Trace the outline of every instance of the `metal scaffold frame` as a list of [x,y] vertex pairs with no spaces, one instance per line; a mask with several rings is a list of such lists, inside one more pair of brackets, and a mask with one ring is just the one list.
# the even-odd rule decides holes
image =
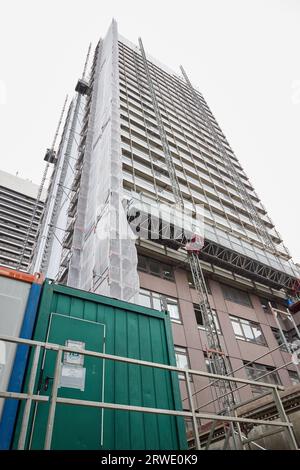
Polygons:
[[[187,250],[188,254],[188,259],[196,290],[198,294],[199,306],[202,313],[207,333],[208,347],[208,356],[214,365],[215,370],[222,376],[227,374],[230,370],[228,360],[225,354],[223,353],[209,301],[208,294],[198,254],[199,253]],[[160,112],[155,90],[148,64],[147,59],[141,38],[139,38],[139,44],[151,96],[159,133],[168,170],[172,189],[176,205],[184,209],[184,201],[181,192],[176,173],[176,169],[173,160],[163,122]],[[229,411],[234,403],[234,395],[231,387],[231,383],[226,381],[220,381],[215,391],[217,397],[221,396],[219,403],[221,412]],[[225,393],[230,389],[230,393]]]
[[[270,301],[268,304],[269,308],[272,313],[279,331],[282,342],[286,349],[289,354],[293,355],[294,351],[293,346],[287,339],[285,335],[281,324],[279,320],[280,317],[291,322],[292,328],[290,328],[295,330],[297,337],[300,343],[300,332],[291,312],[287,308],[286,311],[275,308],[272,305]],[[294,365],[299,379],[300,381],[300,370],[299,365],[295,363]],[[297,347],[299,350],[299,345]]]
[[54,137],[51,148],[47,150],[45,158],[47,162],[43,172],[41,182],[39,187],[32,214],[24,242],[22,251],[20,255],[20,259],[18,264],[17,269],[22,270],[22,264],[25,253],[28,246],[29,239],[32,228],[37,211],[41,198],[50,165],[50,163],[56,163],[56,156],[55,147],[56,143],[59,133],[65,111],[68,98],[68,96],[66,96],[60,116],[59,120]]
[[[70,161],[73,143],[75,142],[76,125],[79,117],[80,108],[81,104],[82,96],[80,93],[77,93],[71,124],[69,131],[68,139],[63,161],[60,178],[54,204],[53,212],[51,218],[51,223],[50,221],[45,248],[42,258],[40,269],[42,272],[46,272],[49,264],[49,253],[54,237],[54,232],[57,225],[58,214],[61,203],[62,198],[65,190],[63,186],[63,182],[65,178]],[[72,190],[70,188],[69,192],[70,194]]]
[[[203,447],[200,442],[199,425],[200,420],[210,420],[217,423],[219,421],[230,425],[237,424],[237,430],[232,429],[233,434],[237,436],[242,448],[245,443],[241,434],[239,424],[266,425],[284,429],[290,448],[294,450],[298,449],[293,429],[293,425],[289,420],[284,408],[279,394],[279,390],[285,390],[282,386],[227,376],[222,376],[192,369],[184,369],[159,363],[140,360],[82,349],[80,354],[105,360],[146,367],[184,374],[186,383],[190,407],[190,411],[173,410],[121,404],[101,401],[90,401],[78,399],[72,399],[58,396],[63,353],[68,352],[78,354],[78,349],[47,342],[43,342],[8,336],[0,335],[0,341],[17,344],[22,344],[34,348],[33,360],[29,380],[28,389],[21,393],[0,390],[0,398],[9,399],[25,400],[25,403],[17,449],[24,450],[30,421],[30,415],[33,403],[49,403],[49,408],[44,445],[44,450],[51,450],[51,445],[57,404],[64,404],[76,406],[94,407],[102,409],[125,410],[131,412],[139,412],[182,417],[192,419],[196,449],[200,451]],[[253,385],[268,388],[272,394],[279,420],[255,419],[229,415],[220,415],[212,413],[202,413],[196,410],[191,389],[190,381],[193,376],[205,377],[210,379],[226,381],[230,383],[240,383],[246,385]],[[38,366],[40,355],[43,350],[57,352],[52,390],[50,396],[43,396],[35,392],[36,383],[38,375]]]
[[[55,184],[56,178],[60,179],[59,173],[62,174],[62,169],[60,160],[61,156],[61,150],[67,137],[67,133],[70,117],[73,107],[73,102],[71,102],[66,117],[59,148],[57,154],[57,158],[58,160],[51,176],[51,180],[47,190],[48,192],[40,224],[39,231],[36,241],[34,252],[32,257],[30,271],[33,272],[45,272],[45,262],[47,267],[48,265],[49,259],[47,259],[47,253],[49,250],[49,239],[54,235],[53,231],[49,233],[51,225],[57,225],[52,222],[51,221],[58,208],[58,195],[59,191],[57,190],[56,195],[54,186]],[[48,219],[48,214],[51,214],[49,221]]]
[[[36,249],[40,248],[42,238],[44,238],[44,245],[42,249],[42,253],[38,268],[39,271],[46,272],[49,265],[49,254],[55,236],[58,214],[64,192],[69,199],[69,195],[72,189],[64,187],[64,180],[67,172],[68,166],[71,167],[70,162],[73,143],[75,142],[78,148],[76,137],[76,125],[78,121],[81,125],[79,118],[82,96],[88,94],[89,90],[89,85],[85,78],[91,49],[91,43],[88,49],[82,74],[82,78],[78,80],[75,90],[77,92],[75,102],[71,102],[68,113],[67,120],[72,116],[68,138],[65,134],[68,123],[66,120],[64,131],[62,138],[67,138],[67,145],[63,157],[63,163],[59,161],[61,156],[59,154],[64,142],[61,141],[58,153],[54,150],[62,122],[68,99],[68,94],[66,97],[51,148],[47,150],[45,159],[47,162],[42,178],[37,197],[35,206],[26,238],[25,238],[23,250],[18,268],[20,268],[25,251],[27,246],[30,233],[36,212],[45,183],[50,163],[54,163],[55,167],[54,172],[60,171],[60,174],[57,182],[53,182],[58,186],[55,195],[54,203],[51,212],[50,221],[46,230],[46,234],[40,234],[40,238],[36,238]],[[49,211],[50,199],[44,209],[44,218],[48,209]],[[37,251],[33,257],[32,261],[37,259]],[[43,227],[43,221],[40,225],[40,232]],[[32,262],[31,271],[35,267]],[[52,173],[52,177],[57,176]],[[60,165],[59,169],[56,165]],[[69,192],[66,192],[66,188]]]

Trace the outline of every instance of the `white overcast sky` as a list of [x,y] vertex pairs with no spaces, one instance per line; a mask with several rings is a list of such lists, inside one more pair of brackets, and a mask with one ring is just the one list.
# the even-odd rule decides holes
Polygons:
[[46,148],[51,145],[59,114],[66,94],[72,95],[77,79],[81,74],[89,41],[95,46],[99,37],[105,35],[113,16],[118,22],[120,33],[135,43],[141,35],[147,52],[176,71],[182,63],[192,81],[202,92],[245,170],[296,261],[300,262],[299,223],[299,203],[300,145],[299,138],[300,116],[300,0],[294,0],[50,0],[2,0],[0,20],[0,129],[1,169],[39,183],[44,165],[43,159]]

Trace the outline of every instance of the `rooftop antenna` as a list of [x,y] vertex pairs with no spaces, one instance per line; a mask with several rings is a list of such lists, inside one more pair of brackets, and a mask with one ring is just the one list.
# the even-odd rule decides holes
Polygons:
[[48,171],[50,164],[56,164],[57,160],[56,151],[54,150],[59,133],[65,111],[68,98],[68,94],[65,99],[56,130],[53,140],[51,148],[46,150],[46,153],[44,159],[47,163],[45,167],[40,185],[38,191],[31,218],[26,235],[23,246],[18,265],[17,264],[17,269],[21,270],[22,264],[26,250],[28,248],[28,244],[30,235],[41,197],[46,179]]

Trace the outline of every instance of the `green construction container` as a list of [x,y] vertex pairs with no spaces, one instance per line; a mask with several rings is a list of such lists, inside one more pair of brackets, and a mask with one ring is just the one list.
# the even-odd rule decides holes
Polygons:
[[[170,365],[176,365],[171,330],[170,320],[167,313],[56,284],[49,280],[45,280],[33,339],[74,347],[78,343],[86,349],[99,352]],[[187,449],[187,444],[183,417],[108,409],[58,403],[56,408],[51,449],[105,450],[142,449]],[[68,353],[63,353],[63,364],[58,397],[176,410],[182,410],[177,373],[163,370]],[[44,449],[44,444],[50,403],[41,403],[32,406],[28,429],[25,449]],[[41,357],[34,392],[43,395],[51,395],[56,357],[56,352],[47,350]],[[20,409],[14,442],[16,449],[20,432],[24,404]],[[27,378],[23,391],[27,390],[32,358],[27,371]]]

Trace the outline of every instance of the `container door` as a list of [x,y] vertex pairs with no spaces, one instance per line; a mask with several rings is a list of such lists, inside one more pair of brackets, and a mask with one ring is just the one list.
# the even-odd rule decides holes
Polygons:
[[[103,444],[103,415],[105,411],[98,408],[57,403],[56,408],[51,449],[101,449]],[[96,401],[102,401],[104,394],[104,360],[84,355],[77,353],[64,353],[63,356],[58,397]],[[99,323],[83,320],[68,316],[52,313],[49,325],[48,336],[48,342],[64,345],[80,350],[84,349],[99,352],[105,352],[104,346],[105,338],[105,326]],[[28,445],[32,449],[43,449],[49,410],[49,403],[38,403],[33,416],[31,434]],[[55,351],[47,351],[44,357],[41,374],[40,389],[40,395],[51,395],[55,368],[56,356]]]

